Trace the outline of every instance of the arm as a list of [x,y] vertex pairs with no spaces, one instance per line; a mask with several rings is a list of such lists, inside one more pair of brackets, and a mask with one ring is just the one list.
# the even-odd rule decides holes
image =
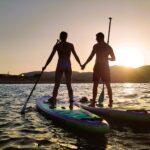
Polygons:
[[46,70],[45,69],[49,63],[50,63],[53,58],[53,57],[56,52],[56,45],[55,45],[47,61],[45,65],[42,69],[42,70]]
[[90,55],[86,61],[82,66],[82,69],[84,69],[88,62],[89,63],[90,62],[95,54],[96,53],[94,49],[93,49]]
[[108,60],[113,61],[115,61],[116,60],[115,55],[112,49],[112,47],[109,55],[111,56],[108,58]]
[[75,48],[74,50],[74,46],[73,45],[72,52],[76,60],[81,67],[81,63],[79,58],[77,54],[76,53]]

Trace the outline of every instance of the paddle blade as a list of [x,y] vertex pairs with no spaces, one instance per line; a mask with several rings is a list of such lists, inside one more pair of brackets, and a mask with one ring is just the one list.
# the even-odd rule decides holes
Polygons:
[[25,114],[26,108],[26,104],[28,103],[25,103],[21,110],[21,112],[20,112],[22,115]]
[[99,102],[99,106],[102,102],[103,104],[104,98],[104,85],[103,83],[103,88],[101,94],[100,94],[98,102]]

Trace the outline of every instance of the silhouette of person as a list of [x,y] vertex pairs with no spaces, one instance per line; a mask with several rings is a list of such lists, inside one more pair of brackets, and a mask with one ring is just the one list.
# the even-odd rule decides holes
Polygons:
[[93,47],[93,49],[90,55],[86,61],[82,66],[81,69],[84,69],[88,62],[89,63],[92,59],[94,55],[96,55],[96,59],[94,68],[93,69],[93,99],[91,101],[91,106],[94,107],[95,107],[95,103],[97,94],[97,90],[99,81],[101,79],[103,83],[105,83],[107,88],[109,99],[109,107],[112,107],[113,103],[112,94],[112,90],[110,84],[110,70],[108,61],[115,61],[115,55],[112,48],[106,43],[105,44],[104,38],[104,34],[100,32],[96,34],[97,45],[96,43]]
[[68,91],[68,93],[70,101],[70,108],[74,107],[73,106],[73,92],[72,88],[71,83],[72,70],[71,63],[70,59],[71,53],[73,54],[77,62],[79,63],[80,67],[81,67],[80,59],[79,58],[75,51],[74,46],[73,44],[66,41],[67,39],[68,34],[64,31],[60,33],[60,42],[58,43],[54,46],[52,51],[45,65],[42,69],[43,71],[51,61],[57,50],[58,56],[58,61],[55,74],[55,83],[53,91],[53,95],[49,100],[49,101],[51,104],[51,108],[55,108],[56,106],[56,98],[58,93],[58,89],[60,85],[60,83],[63,73],[65,74],[66,83]]

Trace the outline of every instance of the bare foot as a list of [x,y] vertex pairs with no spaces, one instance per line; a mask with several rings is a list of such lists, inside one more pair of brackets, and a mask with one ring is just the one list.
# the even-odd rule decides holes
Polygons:
[[87,106],[94,107],[95,107],[95,103],[91,103],[91,104]]
[[50,103],[50,108],[52,109],[56,108],[56,99],[55,99],[52,97],[48,99],[49,105]]
[[70,102],[69,109],[72,110],[73,110],[73,102]]
[[113,104],[113,100],[109,100],[109,102],[108,107],[112,108]]

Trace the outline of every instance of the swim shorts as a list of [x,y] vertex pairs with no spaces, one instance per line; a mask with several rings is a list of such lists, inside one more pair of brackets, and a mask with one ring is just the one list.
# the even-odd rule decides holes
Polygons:
[[105,83],[109,83],[110,81],[110,70],[108,65],[100,64],[101,63],[97,64],[99,63],[95,64],[94,68],[93,69],[93,81],[95,82],[99,82],[101,78],[101,80],[104,84]]

